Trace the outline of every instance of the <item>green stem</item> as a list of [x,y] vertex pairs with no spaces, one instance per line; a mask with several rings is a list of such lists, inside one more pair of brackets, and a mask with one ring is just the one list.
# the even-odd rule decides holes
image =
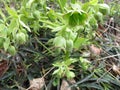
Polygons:
[[49,21],[45,20],[47,21],[43,20],[38,20],[41,22],[52,26],[55,27],[58,25],[56,24],[54,24]]
[[46,4],[46,0],[44,2],[43,8],[45,11],[46,13],[47,11],[46,6],[47,8]]
[[67,51],[65,55],[65,59],[64,57],[65,60],[69,59],[70,55],[71,54]]
[[[74,44],[78,38],[80,34],[80,30],[79,29],[76,37],[74,41]],[[85,28],[84,29],[85,31]]]
[[60,0],[58,0],[58,3],[60,7],[62,12],[64,11],[63,7]]
[[39,40],[38,39],[36,36],[35,38],[40,45],[41,45],[49,52],[53,55],[55,54],[48,48]]
[[79,36],[80,32],[80,30],[79,30],[75,39],[74,42],[75,43]]

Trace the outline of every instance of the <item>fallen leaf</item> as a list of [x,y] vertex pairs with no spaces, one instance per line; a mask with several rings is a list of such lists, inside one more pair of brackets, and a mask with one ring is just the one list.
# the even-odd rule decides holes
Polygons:
[[[71,85],[76,83],[75,79],[70,79],[72,80],[68,80],[70,84]],[[75,86],[77,87],[73,87],[72,90],[80,90],[79,87]]]
[[61,85],[60,90],[71,90],[71,88],[69,88],[69,83],[64,79],[62,79],[62,81]]
[[20,75],[25,72],[24,67],[20,62],[17,66],[16,64],[16,70],[18,75]]
[[90,57],[90,52],[83,52],[82,55],[82,57]]
[[77,83],[76,82],[74,79],[70,79],[68,80],[62,79],[62,81],[61,85],[60,90],[80,90],[77,86],[75,87],[68,87],[71,86],[73,84]]
[[114,65],[113,66],[112,68],[113,70],[116,74],[120,75],[120,68],[118,66]]
[[26,90],[41,90],[45,84],[44,78],[35,78],[37,79],[30,80],[30,87]]
[[4,60],[0,61],[0,77],[2,77],[8,69],[9,68],[8,61],[7,60]]
[[97,47],[92,44],[90,47],[90,51],[92,55],[99,56],[101,54],[102,50],[102,49]]

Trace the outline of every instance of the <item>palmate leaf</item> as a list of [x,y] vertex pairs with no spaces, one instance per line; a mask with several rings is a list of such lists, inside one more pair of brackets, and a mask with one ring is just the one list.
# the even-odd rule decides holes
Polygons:
[[109,78],[109,82],[114,85],[118,87],[120,87],[120,81],[116,78],[110,75],[106,75],[106,77],[104,77],[104,79]]
[[95,73],[91,73],[91,74],[87,76],[81,80],[74,84],[69,87],[73,87],[81,84],[85,82],[89,81],[89,80],[94,74]]
[[[96,83],[96,80],[98,85],[99,83],[99,87],[105,88],[101,90],[108,90],[112,88],[111,84],[109,80],[105,78],[101,79],[103,78],[96,77],[98,78],[93,78],[88,81]],[[94,86],[93,88],[95,88]],[[102,75],[101,74],[101,76],[102,76]]]
[[105,90],[102,88],[103,87],[98,84],[94,82],[92,84],[91,82],[89,83],[80,84],[79,88],[80,86],[80,88],[84,87],[97,89],[101,90]]
[[106,83],[110,84],[109,79],[108,81],[105,77],[104,79],[99,79],[98,83],[99,82],[100,83]]
[[114,90],[114,89],[110,84],[106,83],[103,83],[101,84],[104,89],[105,90]]
[[115,87],[116,90],[118,89],[116,88],[120,88],[120,81],[115,78],[109,74],[105,75],[102,80],[101,78],[99,81],[99,82],[103,84],[101,85],[104,85],[104,87],[108,87],[111,88]]
[[112,79],[114,80],[110,80],[112,81],[110,82],[116,86],[120,87],[120,81],[116,79]]
[[100,77],[99,81],[97,78],[96,81],[97,79],[99,84],[100,83],[103,85],[105,86],[103,87],[112,88],[115,86],[115,88],[117,90],[116,88],[120,88],[120,81],[115,78],[116,77],[111,76],[111,74],[109,74],[109,73],[105,75],[101,78],[100,78],[103,74],[103,72],[99,73],[101,72],[96,72],[95,74],[99,79]]
[[81,88],[90,88],[88,89],[92,88],[93,90],[93,88],[99,90],[113,90],[113,86],[115,90],[119,90],[117,89],[120,88],[120,84],[119,80],[118,80],[114,78],[109,74],[105,75],[104,77],[100,78],[103,74],[99,76],[98,74],[97,77],[98,78],[91,77],[94,75],[92,74],[97,75],[93,73],[91,74],[84,79],[83,79],[80,81],[79,81],[76,83],[70,86],[71,87],[77,86]]

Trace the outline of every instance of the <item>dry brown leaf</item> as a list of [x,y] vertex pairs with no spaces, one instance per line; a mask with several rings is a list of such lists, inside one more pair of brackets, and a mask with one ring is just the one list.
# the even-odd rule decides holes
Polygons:
[[69,85],[69,83],[64,79],[63,78],[61,85],[60,90],[70,90],[72,89],[68,87]]
[[[76,83],[75,79],[70,79],[72,80],[68,80],[71,85]],[[76,85],[75,90],[80,90],[79,87],[78,88]],[[73,89],[72,88],[72,90],[73,90]]]
[[76,83],[77,82],[73,79],[68,80],[62,79],[62,81],[61,85],[60,90],[81,90],[77,87],[68,87],[71,85]]
[[113,66],[112,68],[113,70],[116,74],[120,75],[120,68],[118,66],[114,65]]
[[25,72],[24,67],[20,62],[17,66],[16,64],[16,70],[18,75],[20,75]]
[[44,78],[35,78],[37,79],[30,80],[30,87],[26,90],[41,90],[45,84]]
[[90,57],[90,51],[85,51],[82,53],[82,57]]
[[7,60],[4,60],[0,61],[0,77],[2,77],[8,69],[9,68],[8,61]]
[[100,56],[99,55],[101,54],[102,50],[102,49],[97,47],[92,44],[90,47],[90,51],[92,55]]

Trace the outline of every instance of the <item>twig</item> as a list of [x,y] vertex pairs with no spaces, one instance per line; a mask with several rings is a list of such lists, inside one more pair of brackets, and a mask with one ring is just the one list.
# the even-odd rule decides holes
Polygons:
[[110,24],[106,24],[107,27],[108,25],[108,27],[113,29],[119,32],[120,32],[120,30],[114,27],[109,25]]
[[55,68],[56,67],[52,67],[48,72],[46,72],[42,78],[43,78]]
[[49,52],[53,55],[55,54],[48,48],[39,40],[38,40],[36,36],[35,38],[39,44],[40,44]]
[[98,82],[98,81],[106,75],[112,68],[112,67],[104,73],[101,77],[97,79],[97,84]]
[[96,60],[102,60],[113,57],[118,56],[120,55],[120,54],[115,54],[117,55],[113,55],[102,58]]

